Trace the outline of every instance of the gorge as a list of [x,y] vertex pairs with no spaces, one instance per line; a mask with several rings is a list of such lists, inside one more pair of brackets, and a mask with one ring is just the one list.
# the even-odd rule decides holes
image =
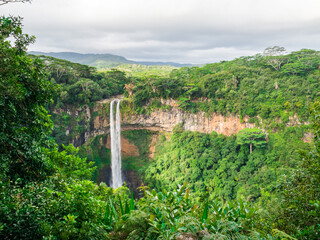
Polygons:
[[[122,112],[122,131],[135,130],[140,130],[144,129],[156,132],[172,132],[175,126],[181,123],[184,131],[195,131],[203,133],[210,133],[213,131],[228,136],[236,134],[241,130],[245,128],[251,128],[258,127],[267,133],[262,126],[257,126],[257,124],[251,121],[250,117],[246,116],[241,119],[239,116],[230,114],[226,116],[216,113],[208,114],[204,112],[191,113],[181,110],[178,106],[176,100],[162,100],[163,106],[167,106],[167,109],[158,109],[148,114],[141,114]],[[70,121],[61,129],[70,142],[74,145],[78,147],[88,142],[88,140],[99,135],[109,134],[110,130],[110,114],[111,110],[109,105],[116,99],[122,99],[124,107],[131,102],[128,99],[124,100],[122,95],[96,102],[91,108],[87,105],[76,107],[71,106],[54,110],[54,114],[61,115],[69,115]],[[303,122],[296,116],[290,116],[286,126],[300,126],[304,124],[308,124],[308,122]],[[80,133],[73,126],[78,123],[83,126],[84,131]],[[308,141],[313,135],[306,135]]]
[[[306,49],[285,55],[260,54],[197,67],[173,69],[170,74],[133,76],[115,69],[103,72],[88,66],[44,56],[40,58],[28,55],[25,51],[28,44],[34,42],[34,37],[22,34],[21,17],[0,17],[1,38],[0,85],[0,239],[123,239],[174,239],[178,240],[219,239],[319,239],[320,227],[320,167],[320,104],[319,100],[320,84],[320,52]],[[273,47],[268,50],[278,50],[283,48]],[[120,109],[122,121],[120,128]]]
[[[121,171],[113,169],[116,166],[122,168],[123,179],[131,189],[135,189],[141,185],[142,181],[141,177],[142,169],[146,169],[154,160],[155,156],[159,156],[159,139],[164,138],[169,142],[174,131],[178,125],[182,131],[190,131],[196,133],[202,133],[204,138],[209,134],[215,132],[224,136],[235,136],[241,129],[259,127],[246,116],[241,119],[240,117],[231,115],[225,116],[215,113],[209,114],[202,112],[192,113],[181,110],[177,105],[177,101],[171,99],[162,101],[164,108],[160,108],[147,114],[138,114],[128,111],[127,107],[131,104],[130,99],[125,99],[121,95],[111,98],[96,102],[93,106],[72,107],[61,109],[56,109],[54,113],[63,116],[68,116],[70,120],[61,131],[65,133],[65,137],[70,142],[82,149],[83,156],[96,163],[98,168],[94,180],[98,182],[104,182],[109,184],[115,188],[122,185],[119,178],[115,186],[115,174],[120,177]],[[113,148],[116,149],[114,141],[116,133],[117,115],[114,111],[121,110],[121,138],[116,141],[121,142],[121,150],[114,150],[118,156],[122,156],[122,166],[117,161],[113,165],[114,159]],[[290,126],[299,126],[302,124],[297,117],[291,116],[287,125]],[[76,130],[79,125],[83,127],[82,133]],[[119,102],[121,98],[121,106]],[[107,156],[111,155],[111,159]]]

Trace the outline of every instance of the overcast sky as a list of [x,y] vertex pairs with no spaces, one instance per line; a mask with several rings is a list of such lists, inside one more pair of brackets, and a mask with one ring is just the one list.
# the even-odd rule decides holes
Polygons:
[[37,39],[36,43],[28,48],[32,51],[57,52],[63,51],[85,53],[109,53],[123,56],[133,60],[164,61],[172,61],[184,63],[206,63],[232,59],[242,56],[247,56],[262,52],[267,46],[283,46],[289,51],[295,51],[304,48],[319,50],[320,46],[320,0],[33,0],[32,4],[14,3],[0,6],[0,14],[24,16],[24,32],[35,35]]

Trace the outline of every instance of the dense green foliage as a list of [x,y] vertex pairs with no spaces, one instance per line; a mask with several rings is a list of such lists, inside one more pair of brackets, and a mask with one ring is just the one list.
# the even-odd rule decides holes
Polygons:
[[[120,71],[126,72],[126,74],[135,77],[141,78],[145,77],[149,77],[153,75],[165,77],[169,76],[171,71],[179,68],[167,65],[151,65],[151,66],[136,64],[122,64],[114,68]],[[112,69],[108,69],[106,70],[110,70]]]
[[[57,93],[54,99],[54,103],[48,107],[54,123],[54,127],[52,135],[59,144],[67,144],[71,143],[73,139],[80,139],[77,146],[84,143],[80,141],[84,133],[90,129],[90,123],[86,117],[87,111],[91,111],[94,102],[116,95],[122,94],[124,91],[124,86],[130,80],[125,75],[125,73],[117,70],[112,70],[105,72],[97,72],[96,68],[51,57],[40,56],[40,58],[45,64],[45,72],[47,77],[56,88]],[[79,115],[73,117],[66,113],[67,110],[76,111],[74,110],[82,111]],[[39,59],[37,57],[30,55],[34,59]],[[65,134],[68,129],[71,134]]]
[[276,221],[279,226],[279,228],[287,232],[291,232],[299,238],[304,239],[320,239],[320,167],[320,120],[320,102],[316,102],[311,109],[314,117],[315,141],[315,145],[311,151],[301,151],[300,154],[301,162],[299,162],[298,167],[288,176],[284,176],[279,187],[279,191],[281,202],[280,204],[282,211],[276,215]]
[[[19,181],[13,182],[1,182],[1,196],[0,206],[1,224],[3,229],[0,233],[1,239],[38,239],[52,234],[60,239],[69,239],[73,236],[81,236],[85,239],[87,234],[91,234],[103,227],[99,221],[101,205],[103,206],[103,201],[111,190],[103,186],[99,187],[86,179],[91,176],[93,169],[86,163],[86,159],[82,159],[74,155],[75,148],[69,146],[66,151],[60,152],[54,150],[47,153],[50,158],[55,169],[55,173],[44,180],[40,182],[31,182],[23,187],[20,186]],[[88,227],[93,229],[88,232]],[[73,221],[76,217],[78,221]],[[76,226],[72,225],[77,222]]]
[[[37,59],[32,59],[27,56],[25,52],[26,46],[34,41],[34,37],[23,34],[20,18],[12,17],[0,17],[0,28],[1,32],[0,39],[0,112],[0,180],[10,180],[14,181],[18,179],[24,183],[30,181],[42,179],[50,170],[44,151],[44,147],[50,145],[47,137],[52,127],[52,123],[45,107],[49,104],[55,91],[51,83],[47,81],[43,72],[43,63]],[[14,40],[13,44],[9,39],[11,36]]]
[[105,72],[99,72],[93,67],[50,57],[40,56],[47,66],[46,69],[47,74],[52,83],[60,85],[58,96],[55,100],[55,107],[62,107],[66,104],[72,104],[76,106],[86,104],[103,99],[108,98],[114,95],[122,94],[123,92],[124,84],[129,81],[126,77],[124,72],[113,70]]
[[[178,125],[169,141],[162,135],[157,151],[157,158],[147,171],[146,178],[153,185],[161,189],[157,191],[144,186],[140,187],[143,193],[142,199],[135,200],[126,187],[112,189],[103,184],[98,185],[89,180],[95,169],[92,162],[78,156],[78,150],[71,145],[65,146],[59,152],[58,145],[50,137],[52,123],[46,109],[51,101],[55,91],[51,82],[46,79],[41,61],[27,56],[25,51],[28,43],[33,42],[33,37],[22,34],[20,18],[0,17],[0,24],[0,125],[0,239],[163,239],[271,239],[294,239],[289,234],[301,239],[319,239],[320,155],[319,135],[320,131],[320,106],[318,101],[312,107],[313,122],[312,127],[315,131],[314,147],[311,148],[300,140],[303,136],[303,127],[288,127],[276,133],[269,132],[268,137],[269,142],[265,143],[261,132],[245,130],[238,136],[226,137],[215,133],[207,134],[184,132],[182,127]],[[280,73],[309,78],[313,74],[318,63],[314,58],[315,52],[303,51],[297,58],[298,66],[281,56],[273,57],[265,57],[266,64]],[[80,80],[82,90],[68,102],[80,104],[91,102],[91,80]],[[180,92],[168,90],[167,86],[179,85],[179,80],[159,81],[164,97],[181,96]],[[261,195],[260,206],[243,202],[240,198],[255,199]],[[134,96],[136,102],[140,90],[149,98],[148,90],[140,88]],[[280,174],[284,176],[278,187],[275,181]],[[111,91],[120,92],[121,81]],[[133,139],[136,133],[128,132],[125,137]],[[307,104],[317,96],[311,92],[310,99],[303,103]],[[221,197],[226,199],[237,198],[241,200],[227,201],[219,201]],[[66,84],[59,89],[69,91],[70,85]],[[188,94],[192,95],[198,88],[189,88]],[[146,146],[139,148],[143,155],[147,153]],[[91,77],[90,68],[85,68],[84,73]],[[300,108],[302,116],[307,116],[305,108]],[[303,150],[300,155],[294,153],[298,147]],[[300,168],[291,170],[298,161]],[[119,80],[118,72],[111,72],[116,75],[115,82]],[[14,45],[8,40],[10,36],[14,38]],[[142,146],[147,142],[146,138],[141,140]],[[253,145],[251,154],[247,144]],[[318,85],[314,83],[312,91],[317,89]],[[276,188],[279,192],[269,195]],[[275,112],[271,108],[269,117]],[[304,99],[298,94],[296,99]],[[48,70],[49,80],[52,71]],[[77,83],[76,77],[71,86]],[[177,187],[180,182],[185,184]]]
[[295,151],[295,148],[308,149],[308,144],[303,143],[301,139],[303,132],[301,128],[295,128],[291,127],[277,133],[268,133],[269,142],[259,147],[253,147],[253,151],[250,155],[249,147],[238,142],[238,138],[241,133],[236,136],[227,137],[216,133],[206,134],[195,132],[184,132],[176,131],[168,142],[162,135],[158,148],[155,161],[151,163],[146,172],[146,181],[153,187],[170,190],[174,189],[185,181],[189,184],[188,185],[196,194],[200,194],[207,189],[210,193],[210,198],[237,199],[255,200],[260,197],[262,193],[274,193],[276,184],[278,177],[289,172],[295,165],[298,160],[298,156]]
[[253,128],[251,129],[244,129],[239,131],[237,135],[237,144],[242,145],[249,145],[250,147],[250,153],[252,153],[252,149],[254,145],[256,147],[263,148],[266,144],[266,139],[265,141],[266,135],[259,129]]
[[[68,222],[73,217],[67,213],[77,213],[79,229],[83,228],[82,223],[88,223],[93,222],[90,227],[97,223],[94,216],[100,214],[99,210],[86,212],[85,208],[89,200],[97,201],[99,194],[95,194],[95,199],[90,198],[86,193],[93,195],[93,190],[98,187],[84,179],[91,176],[93,169],[89,169],[92,164],[76,156],[76,151],[73,146],[66,147],[66,151],[58,152],[54,141],[48,140],[52,124],[45,108],[51,103],[54,91],[53,86],[46,78],[43,72],[44,64],[38,59],[32,59],[26,56],[25,48],[35,38],[22,34],[20,18],[10,17],[1,17],[0,21],[1,35],[0,41],[1,49],[0,68],[1,90],[0,94],[1,120],[1,141],[0,146],[1,150],[0,199],[0,230],[1,239],[38,239],[53,233],[57,236],[61,234],[68,234],[69,229]],[[100,209],[100,205],[89,203],[90,207]],[[8,39],[11,35],[15,40],[15,47]]]
[[[132,212],[123,219],[117,223],[116,228],[120,234],[114,239],[175,239],[178,237],[190,237],[193,239],[247,239],[251,235],[256,235],[257,239],[261,239],[254,228],[254,217],[256,213],[256,209],[242,202],[228,202],[224,207],[219,201],[209,201],[204,194],[203,199],[195,202],[185,184],[177,189],[168,193],[165,189],[161,192],[151,191],[146,187],[141,187],[145,195],[138,201],[137,205],[138,209]],[[268,239],[272,239],[271,235]]]
[[[82,145],[80,148],[80,156],[83,157],[87,157],[87,159],[93,162],[97,168],[97,169],[93,174],[92,178],[95,182],[99,182],[101,178],[100,176],[99,178],[99,173],[103,171],[107,173],[107,168],[109,168],[111,164],[111,156],[110,149],[106,148],[106,147],[108,136],[97,136],[88,143],[86,145]],[[109,183],[111,179],[104,179],[105,182]]]
[[[319,97],[320,87],[320,76],[319,72],[320,58],[320,53],[313,50],[301,50],[287,55],[275,56],[269,54],[259,55],[251,57],[243,57],[230,61],[225,61],[218,63],[208,64],[202,67],[195,67],[189,68],[185,67],[172,71],[169,78],[153,77],[135,81],[134,95],[133,99],[138,112],[142,112],[141,108],[148,103],[151,98],[173,98],[179,101],[180,107],[185,110],[193,112],[199,111],[203,111],[209,114],[213,112],[225,114],[238,114],[242,117],[246,116],[253,117],[259,116],[264,121],[265,125],[275,128],[284,126],[289,120],[289,116],[296,114],[297,112],[301,120],[307,121],[309,104],[313,102]],[[275,122],[274,119],[278,119],[282,122]],[[253,118],[254,122],[259,123],[259,121]]]

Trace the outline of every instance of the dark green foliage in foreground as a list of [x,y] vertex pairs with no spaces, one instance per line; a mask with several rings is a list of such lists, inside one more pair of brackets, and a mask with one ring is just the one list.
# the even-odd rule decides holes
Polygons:
[[242,202],[235,201],[224,204],[217,201],[210,201],[204,196],[203,200],[196,201],[183,184],[183,186],[174,191],[168,192],[165,190],[158,192],[154,190],[150,190],[146,187],[141,187],[145,195],[137,203],[138,209],[132,212],[116,224],[116,229],[119,233],[115,239],[176,239],[179,235],[192,237],[195,239],[213,239],[218,238],[225,239],[232,237],[236,239],[246,239],[255,232],[253,219],[256,214],[256,209]]
[[[160,140],[155,160],[146,170],[146,182],[151,186],[163,189],[171,190],[186,181],[188,185],[196,194],[200,194],[207,189],[210,190],[211,198],[221,197],[225,199],[243,198],[245,199],[254,200],[260,197],[262,192],[275,192],[275,187],[278,177],[289,172],[295,165],[299,158],[295,150],[297,147],[301,148],[308,149],[308,144],[302,142],[303,132],[301,128],[288,128],[277,133],[268,133],[269,142],[267,144],[264,138],[258,141],[264,142],[259,148],[254,146],[251,154],[248,146],[239,142],[239,135],[227,137],[214,132],[210,134],[204,134],[196,132],[185,132],[175,131],[170,141]],[[246,128],[243,132],[251,131]]]
[[75,150],[72,146],[68,146],[66,151],[61,152],[53,151],[47,153],[52,160],[55,167],[55,174],[40,182],[32,182],[21,188],[18,181],[14,182],[0,182],[1,187],[0,214],[0,224],[4,227],[0,233],[1,239],[39,239],[43,236],[55,236],[59,239],[66,239],[79,238],[86,239],[91,235],[104,237],[105,227],[101,222],[102,215],[101,210],[112,191],[104,186],[99,187],[86,179],[90,178],[93,170],[89,168],[91,164],[87,164],[85,159],[81,159],[73,154]]
[[[45,108],[50,103],[55,91],[52,84],[48,82],[42,70],[44,66],[40,60],[29,58],[25,52],[26,46],[34,41],[34,37],[23,34],[21,30],[22,26],[20,18],[12,17],[0,17],[0,124],[0,180],[3,179],[15,181],[19,179],[19,182],[24,183],[31,181],[43,179],[50,170],[47,157],[44,152],[44,147],[50,145],[47,137],[53,125]],[[15,40],[15,45],[13,46],[9,39],[12,36]]]
[[[52,100],[54,92],[53,86],[46,78],[43,71],[44,66],[39,59],[32,59],[26,56],[25,49],[28,43],[32,42],[33,38],[22,34],[20,18],[7,17],[1,17],[0,22],[1,35],[0,42],[0,122],[1,126],[0,133],[0,161],[1,165],[0,178],[0,239],[41,239],[45,237],[59,239],[87,239],[93,236],[104,237],[106,225],[102,225],[99,217],[106,197],[111,190],[103,186],[99,187],[87,180],[92,174],[91,164],[76,156],[76,151],[73,146],[65,147],[65,151],[59,152],[55,143],[48,138],[53,125],[45,108]],[[8,40],[9,35],[16,38],[16,46],[11,46]]]
[[[130,196],[126,188],[120,188],[115,191],[102,185],[98,186],[87,180],[65,179],[54,177],[38,184],[32,182],[22,189],[14,184],[7,184],[1,183],[1,199],[0,203],[1,207],[1,229],[0,233],[1,239],[120,239],[176,239],[179,235],[192,236],[202,239],[234,237],[238,239],[246,239],[253,234],[260,235],[255,228],[256,209],[242,202],[235,201],[224,204],[217,201],[209,201],[205,198],[199,202],[194,199],[185,186],[173,192],[163,192],[150,191],[144,188],[144,197],[137,201]],[[267,239],[277,239],[270,236]]]
[[[1,126],[0,133],[0,161],[1,165],[0,182],[0,239],[38,239],[53,234],[61,239],[69,239],[80,234],[84,239],[89,234],[98,236],[103,228],[98,220],[101,208],[98,187],[86,179],[90,177],[94,169],[90,169],[91,164],[76,156],[76,151],[72,146],[66,147],[66,151],[58,152],[56,144],[48,140],[52,124],[45,108],[52,100],[54,92],[53,86],[45,77],[43,70],[44,66],[40,60],[27,57],[25,51],[27,44],[33,41],[33,37],[22,34],[20,18],[11,17],[0,17],[0,24],[1,33],[0,40],[1,53],[0,60],[0,122]],[[16,46],[12,46],[8,40],[10,36],[14,37]],[[105,192],[101,192],[103,199],[107,196],[106,192],[111,191],[105,188]],[[83,231],[74,232],[72,225]],[[95,198],[90,197],[95,194]]]

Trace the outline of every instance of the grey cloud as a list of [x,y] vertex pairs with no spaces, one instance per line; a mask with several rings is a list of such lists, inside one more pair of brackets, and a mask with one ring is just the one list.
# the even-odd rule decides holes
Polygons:
[[81,0],[34,0],[32,4],[18,4],[2,7],[3,12],[24,16],[25,31],[37,36],[37,42],[29,50],[50,51],[74,51],[84,53],[109,53],[121,55],[132,59],[188,62],[197,63],[219,61],[225,59],[230,59],[244,55],[252,55],[261,51],[268,46],[277,45],[283,46],[290,50],[298,50],[302,48],[310,48],[318,50],[320,15],[318,11],[320,7],[320,2],[316,0],[295,1],[289,0],[200,0],[134,0],[93,0],[89,1]]

